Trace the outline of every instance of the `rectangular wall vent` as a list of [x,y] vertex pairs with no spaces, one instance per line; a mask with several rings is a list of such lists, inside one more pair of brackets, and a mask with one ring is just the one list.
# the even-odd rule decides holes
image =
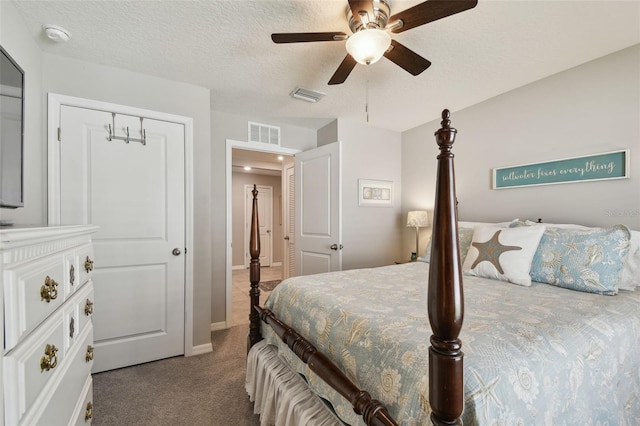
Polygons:
[[290,94],[291,97],[313,103],[317,102],[325,96],[325,93],[320,92],[309,89],[307,89],[300,87],[296,87]]
[[248,140],[251,142],[255,142],[266,143],[272,145],[280,145],[280,127],[253,122],[248,122]]

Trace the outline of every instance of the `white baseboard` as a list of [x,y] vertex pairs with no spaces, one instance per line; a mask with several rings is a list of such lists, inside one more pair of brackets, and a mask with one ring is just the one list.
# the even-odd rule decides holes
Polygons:
[[192,347],[192,352],[190,356],[200,355],[203,354],[208,353],[213,351],[213,347],[211,342],[207,344],[200,345]]
[[215,331],[222,330],[229,328],[227,325],[226,321],[222,321],[222,322],[211,323],[210,328],[211,331]]

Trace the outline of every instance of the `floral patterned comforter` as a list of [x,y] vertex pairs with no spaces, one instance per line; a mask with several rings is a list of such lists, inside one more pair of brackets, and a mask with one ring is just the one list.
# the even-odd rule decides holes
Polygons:
[[[465,317],[460,337],[464,354],[465,409],[463,415],[464,425],[550,425],[601,424],[640,425],[640,291],[621,291],[617,296],[605,296],[579,292],[536,283],[529,287],[464,275]],[[391,415],[404,425],[428,425],[428,349],[431,332],[426,311],[426,286],[429,264],[420,262],[291,278],[279,285],[264,304],[280,318],[300,332],[341,367],[354,382],[388,407]],[[269,343],[279,347],[280,356],[306,377],[314,390],[332,403],[339,416],[350,425],[365,424],[353,411],[349,403],[313,374],[264,323],[263,334]]]

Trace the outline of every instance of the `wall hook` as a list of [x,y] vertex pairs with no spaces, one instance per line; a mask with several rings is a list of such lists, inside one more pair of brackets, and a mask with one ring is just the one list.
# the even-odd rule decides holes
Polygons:
[[146,131],[143,127],[143,117],[140,117],[140,128],[141,138],[134,138],[130,137],[130,131],[128,126],[124,128],[126,136],[115,136],[115,119],[116,113],[112,113],[112,123],[108,124],[108,133],[107,140],[110,141],[115,140],[113,139],[121,140],[128,144],[133,141],[134,142],[140,142],[144,147],[146,144]]

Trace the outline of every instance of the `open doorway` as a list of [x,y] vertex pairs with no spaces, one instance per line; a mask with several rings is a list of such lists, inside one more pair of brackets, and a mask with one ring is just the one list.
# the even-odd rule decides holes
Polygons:
[[[286,179],[285,167],[293,164],[293,156],[297,151],[278,147],[249,145],[245,142],[227,141],[227,167],[228,187],[227,204],[227,239],[228,243],[227,256],[227,326],[248,324],[249,310],[249,275],[248,266],[250,258],[248,251],[248,239],[250,227],[250,213],[252,199],[247,188],[252,188],[254,184],[258,185],[260,203],[263,207],[260,212],[262,229],[261,244],[265,258],[261,260],[261,285],[270,282],[277,282],[283,278],[283,266],[285,262],[287,237],[286,214],[287,205],[294,200],[284,198],[285,185],[283,175]],[[267,197],[271,200],[260,200],[261,196]],[[268,292],[263,291],[265,297]]]
[[[232,162],[236,162],[232,167],[232,210],[231,214],[232,226],[232,270],[248,268],[250,259],[248,241],[250,227],[252,198],[251,191],[254,185],[257,185],[258,192],[261,235],[261,263],[262,267],[281,266],[283,257],[281,244],[283,240],[282,211],[282,160],[277,160],[282,155],[259,153],[234,149]],[[273,157],[278,162],[270,165],[262,160],[257,160],[261,156],[267,158]]]

